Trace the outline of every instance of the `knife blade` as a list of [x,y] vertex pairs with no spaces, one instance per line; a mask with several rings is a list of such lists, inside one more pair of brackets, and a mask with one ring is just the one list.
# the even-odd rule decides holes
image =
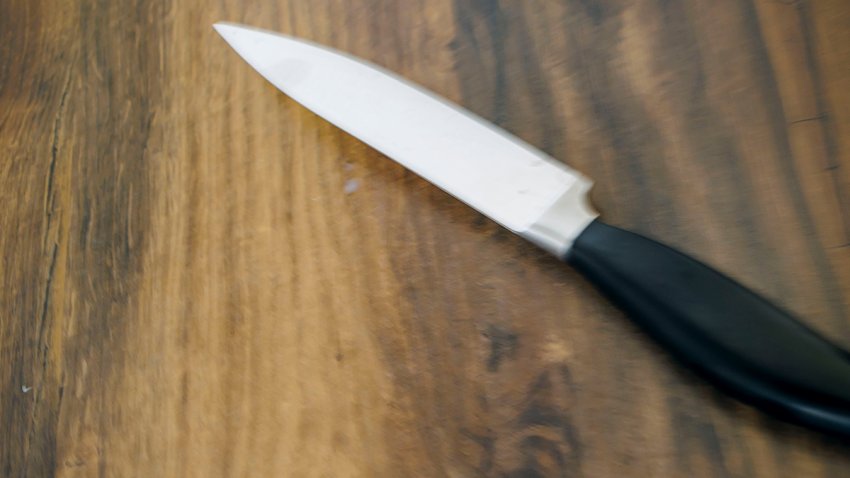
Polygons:
[[[517,138],[498,129],[471,113],[381,68],[311,43],[268,32],[227,24],[218,24],[214,27],[248,63],[279,89],[312,111],[514,232],[558,255],[565,253],[569,244],[597,215],[584,199],[591,183],[588,179]],[[559,211],[557,221],[546,221],[553,215],[546,212],[553,209]]]
[[506,132],[429,91],[367,61],[303,40],[236,24],[217,23],[214,29],[261,75],[302,105],[514,232],[535,243],[578,270],[640,326],[688,366],[727,392],[780,418],[850,438],[850,355],[768,300],[695,259],[651,239],[600,222],[586,197],[591,184],[589,179]]

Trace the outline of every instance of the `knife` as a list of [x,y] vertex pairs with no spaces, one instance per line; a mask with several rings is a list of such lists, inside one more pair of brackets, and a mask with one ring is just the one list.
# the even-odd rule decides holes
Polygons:
[[782,419],[850,438],[850,355],[766,299],[697,260],[653,240],[601,222],[586,197],[592,181],[517,138],[452,103],[374,64],[311,42],[236,24],[218,23],[213,27],[247,62],[276,87],[307,108],[507,228],[577,269],[668,351],[724,391]]

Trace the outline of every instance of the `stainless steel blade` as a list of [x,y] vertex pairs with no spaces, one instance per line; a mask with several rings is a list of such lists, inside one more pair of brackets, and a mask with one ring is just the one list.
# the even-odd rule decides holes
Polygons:
[[310,42],[235,24],[219,23],[214,27],[230,45],[252,66],[279,89],[315,113],[376,149],[502,225],[558,255],[565,253],[572,241],[596,216],[586,201],[586,192],[592,183],[583,176],[515,137],[440,97],[373,64]]

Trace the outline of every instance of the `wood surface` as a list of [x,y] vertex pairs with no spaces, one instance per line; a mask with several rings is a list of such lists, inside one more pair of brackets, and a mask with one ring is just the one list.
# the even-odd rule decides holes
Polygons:
[[593,200],[608,222],[649,235],[694,254],[780,303],[841,344],[850,345],[850,7],[846,0],[563,0],[120,0],[1,0],[0,22],[0,477],[126,477],[478,477],[850,477],[850,445],[765,416],[719,393],[673,361],[574,272],[312,114],[274,89],[239,58],[210,28],[214,21],[236,21],[300,36],[365,57],[445,95],[594,178]]

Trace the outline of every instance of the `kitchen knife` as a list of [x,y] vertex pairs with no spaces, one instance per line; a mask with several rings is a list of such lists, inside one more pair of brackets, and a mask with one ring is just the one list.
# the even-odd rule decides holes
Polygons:
[[301,104],[517,234],[548,251],[578,270],[671,353],[730,394],[787,420],[850,437],[850,353],[833,344],[769,301],[693,258],[647,238],[600,222],[586,197],[591,181],[508,133],[432,93],[366,61],[303,40],[235,24],[219,23],[214,28],[247,62],[275,86]]

